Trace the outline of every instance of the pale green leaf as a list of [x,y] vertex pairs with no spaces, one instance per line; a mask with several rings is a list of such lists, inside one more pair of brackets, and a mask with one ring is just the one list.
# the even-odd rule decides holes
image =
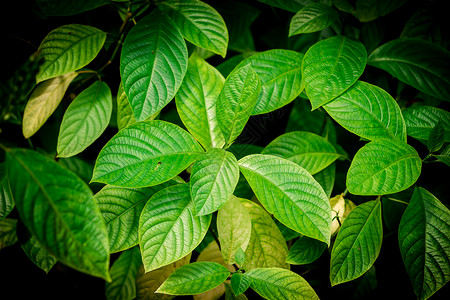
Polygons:
[[231,286],[234,293],[237,296],[245,292],[250,286],[250,278],[245,275],[246,274],[238,273],[234,273],[231,277]]
[[327,167],[340,157],[331,143],[321,136],[308,132],[295,131],[281,135],[268,144],[261,153],[263,154],[272,155],[284,158],[297,164],[313,175],[319,172]]
[[240,265],[244,265],[246,257],[244,250],[240,247],[239,247],[235,254],[235,260],[236,264]]
[[331,229],[332,236],[336,234],[345,220],[348,215],[356,206],[353,202],[349,200],[344,198],[343,194],[340,194],[330,199],[330,204],[332,212],[332,217],[333,219]]
[[61,262],[79,271],[109,280],[109,249],[107,232],[99,209],[94,200],[91,190],[81,179],[52,160],[31,150],[16,149],[7,151],[8,176],[15,179],[10,181],[11,190],[22,221],[39,242],[43,246]]
[[399,106],[392,96],[382,89],[374,85],[361,81],[357,81],[354,85],[335,99],[324,106],[324,108],[333,119],[347,130],[363,138],[371,140],[382,138],[391,138],[406,141],[406,126]]
[[305,235],[322,241],[328,244],[330,243],[331,210],[328,198],[322,188],[307,171],[298,165],[285,159],[269,155],[261,155],[256,154],[245,157],[238,162],[241,171],[244,175],[252,188],[259,201],[261,202],[268,212],[273,214],[281,223],[294,230]]
[[381,215],[381,202],[376,200],[367,202],[356,207],[347,217],[341,227],[337,236],[331,253],[330,274],[331,285],[335,285],[353,280],[359,277],[369,270],[377,258],[380,252],[383,236],[383,229]]
[[14,207],[15,206],[13,197],[12,196],[8,176],[6,172],[6,164],[4,163],[0,163],[0,221],[7,217]]
[[377,195],[392,194],[406,189],[416,182],[421,172],[422,163],[418,154],[414,148],[407,144],[398,140],[381,139],[370,142],[357,151],[354,157],[347,174],[346,184],[349,192],[356,195]]
[[408,135],[417,139],[427,141],[429,138],[432,129],[435,127],[440,119],[443,123],[445,131],[444,142],[450,142],[450,112],[446,111],[446,110],[431,106],[413,106],[406,109],[402,112],[404,117],[405,122],[407,127],[407,133]]
[[206,215],[214,212],[224,205],[227,200],[231,197],[238,182],[239,176],[239,168],[236,159],[233,154],[222,149],[212,149],[203,155],[193,164],[191,174],[190,185],[191,197],[195,204],[197,215]]
[[300,34],[309,33],[319,31],[324,29],[328,27],[336,21],[339,17],[338,13],[330,6],[322,3],[314,3],[305,7],[296,13],[292,19],[290,25],[289,32],[289,36]]
[[246,65],[250,65],[261,80],[261,91],[258,97],[257,102],[252,112],[252,115],[264,114],[275,110],[284,106],[294,100],[302,92],[301,83],[301,66],[303,54],[294,51],[279,49],[273,49],[250,56],[241,62],[236,68],[242,67]]
[[152,196],[152,198],[148,201],[141,214],[139,226],[139,240],[144,266],[147,272],[169,264],[182,258],[194,250],[200,243],[203,239],[209,227],[211,220],[211,215],[203,216],[195,216],[195,205],[191,198],[188,184],[180,184],[165,188]]
[[[176,176],[198,158],[203,151],[201,147],[191,135],[176,125],[164,121],[155,120],[138,122],[125,128],[115,135],[103,148],[98,155],[95,167],[92,181],[100,182],[117,186],[132,187],[142,187],[156,185],[164,182]],[[132,145],[129,141],[133,141]]]
[[217,118],[219,126],[225,138],[227,145],[231,145],[244,128],[258,99],[261,88],[261,80],[257,74],[249,64],[235,69],[227,78],[217,101]]
[[17,219],[6,218],[0,221],[0,250],[14,244],[18,241],[17,234],[16,235]]
[[289,251],[286,261],[287,263],[292,264],[299,265],[312,263],[321,256],[324,251],[327,247],[326,243],[304,236],[302,236],[292,245]]
[[215,262],[195,262],[183,266],[174,271],[159,288],[156,292],[161,293],[175,295],[191,295],[203,293],[216,287],[224,282],[230,274],[227,268]]
[[334,162],[327,167],[321,171],[313,175],[314,179],[321,185],[325,192],[328,198],[330,198],[333,190],[335,181],[336,173],[336,166]]
[[129,125],[136,123],[136,120],[133,113],[130,102],[129,102],[128,98],[125,93],[122,82],[121,81],[117,94],[117,121],[118,129],[120,130],[128,126]]
[[136,296],[136,277],[138,269],[141,264],[141,257],[138,247],[134,247],[123,252],[112,266],[110,271],[111,275],[111,282],[106,282],[105,289],[106,299],[111,300],[133,300]]
[[194,52],[189,59],[187,72],[176,96],[176,104],[177,110],[183,123],[189,131],[206,149],[223,147],[225,143],[223,135],[219,127],[216,114],[216,105],[217,99],[221,91],[225,80],[221,74],[213,67],[201,58]]
[[162,3],[164,5],[170,8],[172,20],[186,39],[193,44],[225,57],[227,51],[228,41],[228,31],[225,22],[219,13],[211,6],[199,0],[185,0],[181,1],[177,0],[170,0]]
[[38,241],[35,236],[31,235],[23,244],[21,240],[21,246],[25,253],[32,262],[37,266],[47,273],[51,270],[51,268],[55,265],[57,261],[56,257],[47,251]]
[[231,264],[236,262],[235,256],[236,256],[239,249],[245,251],[249,243],[252,229],[252,224],[250,215],[245,207],[237,197],[231,196],[222,208],[218,211],[217,218],[217,225],[218,237],[220,242],[221,250],[224,259],[227,264]]
[[409,204],[402,217],[399,228],[399,245],[403,261],[418,299],[426,299],[430,297],[450,280],[450,210],[440,202],[436,197],[426,190],[422,188],[416,188]]
[[444,143],[445,131],[444,125],[442,121],[439,120],[438,122],[433,128],[430,133],[429,138],[427,142],[427,147],[430,152],[431,153],[439,151],[442,147]]
[[405,83],[410,85],[428,95],[444,100],[449,101],[450,97],[450,56],[449,52],[437,45],[418,39],[397,39],[389,42],[381,46],[372,52],[368,60],[368,64],[382,69],[386,71],[396,78]]
[[329,102],[341,94],[356,82],[363,72],[367,61],[367,54],[364,45],[359,42],[355,41],[343,36],[336,36],[321,41],[310,47],[304,56],[301,68],[302,72],[303,82],[308,97],[311,102],[313,110]]
[[263,267],[271,267],[290,268],[285,262],[288,252],[287,246],[283,236],[271,217],[264,209],[255,203],[248,200],[241,199],[251,218],[251,234],[249,243],[245,252],[246,258],[243,268],[246,270]]
[[278,268],[261,268],[248,271],[244,274],[251,279],[251,288],[264,298],[267,299],[276,299],[299,300],[306,300],[319,299],[319,298],[308,282],[299,275],[291,271]]
[[95,141],[104,131],[108,125],[111,117],[112,109],[112,99],[111,92],[107,84],[101,81],[97,81],[79,94],[68,107],[65,113],[61,124],[58,138],[57,149],[58,157],[68,157],[76,155],[83,151]]
[[28,138],[35,134],[47,120],[56,109],[63,98],[66,91],[69,85],[78,74],[74,72],[71,72],[48,80],[39,84],[32,93],[28,101],[24,111],[22,126],[23,134],[25,138]]
[[175,297],[171,295],[156,294],[155,292],[159,287],[173,272],[175,270],[183,265],[188,264],[190,260],[191,256],[190,254],[177,261],[170,264],[149,272],[145,272],[143,264],[139,269],[136,278],[136,294],[138,300],[169,300]]
[[171,19],[156,9],[154,11],[139,21],[126,36],[121,54],[120,72],[125,92],[131,105],[136,120],[140,121],[144,120],[158,112],[171,101],[182,83],[187,67],[187,50],[185,42],[181,34]]
[[96,28],[87,25],[71,24],[62,26],[54,30],[47,35],[42,42],[39,48],[39,55],[44,60],[36,77],[37,83],[52,78],[74,71],[83,67],[90,63],[97,55],[101,49],[106,39],[106,33]]
[[130,188],[118,187],[107,185],[100,190],[94,197],[97,202],[104,219],[109,237],[110,252],[117,252],[125,250],[139,244],[139,239],[138,232],[140,215],[145,205],[152,195],[163,188],[167,187],[167,183],[155,186],[144,188]]

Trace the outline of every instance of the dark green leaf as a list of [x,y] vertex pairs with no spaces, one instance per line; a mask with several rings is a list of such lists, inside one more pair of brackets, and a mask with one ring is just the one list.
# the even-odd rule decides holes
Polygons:
[[245,292],[250,286],[250,278],[245,275],[246,274],[238,273],[234,273],[231,277],[231,286],[234,293],[237,296]]
[[14,244],[18,241],[17,234],[16,235],[17,219],[6,218],[0,221],[0,250]]
[[21,242],[21,246],[25,253],[32,262],[47,273],[49,272],[51,268],[55,265],[57,261],[56,257],[47,251],[38,241],[35,236],[32,236],[24,243]]
[[110,0],[64,0],[64,2],[57,0],[36,0],[39,7],[46,16],[68,16],[77,14],[94,9],[96,8],[110,3]]
[[326,28],[336,21],[339,17],[338,13],[330,6],[322,3],[314,3],[305,7],[296,13],[292,19],[290,25],[289,32],[289,36],[300,34],[309,33],[318,31],[322,30]]
[[299,265],[312,263],[321,256],[324,251],[327,247],[326,243],[304,236],[302,236],[295,242],[289,250],[288,256],[286,260],[287,263],[292,264]]
[[8,175],[6,173],[6,164],[4,163],[0,163],[0,221],[7,217],[8,215],[13,209],[15,205],[12,196],[9,181]]
[[430,152],[431,153],[439,151],[442,147],[444,143],[445,133],[444,123],[439,120],[438,122],[433,128],[430,133],[429,138],[427,142],[427,147]]
[[407,133],[408,135],[420,140],[426,141],[429,139],[431,131],[437,124],[439,120],[443,123],[445,130],[444,142],[450,142],[450,112],[446,111],[446,110],[431,106],[413,106],[404,110],[403,113],[404,118],[407,128]]

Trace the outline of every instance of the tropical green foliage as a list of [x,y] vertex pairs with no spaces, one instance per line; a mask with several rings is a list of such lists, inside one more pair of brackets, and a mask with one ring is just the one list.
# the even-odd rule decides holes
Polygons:
[[[427,299],[448,294],[450,275],[450,222],[448,179],[450,160],[450,38],[436,2],[396,0],[258,0],[236,1],[178,0],[37,0],[29,9],[39,21],[36,50],[26,53],[30,57],[0,88],[0,262],[5,279],[3,293],[49,298],[49,288],[41,295],[40,281],[17,280],[10,265],[17,264],[19,272],[43,277],[47,285],[60,277],[67,282],[85,278],[101,292],[92,298],[121,299],[167,299],[193,295],[193,299],[342,299],[392,296],[393,289],[409,298]],[[13,284],[27,288],[8,291]],[[58,298],[71,298],[68,290]]]

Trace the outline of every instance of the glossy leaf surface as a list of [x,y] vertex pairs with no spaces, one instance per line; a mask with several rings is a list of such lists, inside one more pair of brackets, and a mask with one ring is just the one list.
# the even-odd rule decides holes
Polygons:
[[435,127],[439,120],[443,123],[444,129],[445,130],[444,141],[449,142],[450,140],[450,112],[446,111],[446,110],[431,106],[413,106],[406,109],[402,112],[404,117],[407,128],[407,134],[417,139],[426,141],[428,140],[432,129]]
[[296,13],[292,19],[290,25],[289,32],[289,36],[300,34],[309,33],[319,31],[325,29],[337,20],[339,16],[335,10],[331,6],[321,3],[314,3],[305,7]]
[[286,260],[287,263],[292,264],[299,265],[312,263],[321,256],[324,251],[327,247],[326,243],[304,236],[302,236],[293,244],[289,250],[288,256]]
[[117,93],[117,121],[118,129],[120,130],[128,126],[129,125],[136,123],[136,119],[135,118],[132,110],[131,105],[126,94],[125,93],[122,82],[121,82],[119,86],[119,89]]
[[0,167],[0,221],[4,219],[13,209],[15,205],[12,196],[9,181],[9,179],[6,173],[6,164],[1,162]]

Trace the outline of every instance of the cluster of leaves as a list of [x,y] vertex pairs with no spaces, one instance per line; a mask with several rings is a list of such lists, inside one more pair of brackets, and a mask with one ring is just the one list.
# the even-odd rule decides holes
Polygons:
[[[199,0],[122,1],[36,1],[47,16],[67,16],[109,5],[118,10],[123,22],[112,42],[106,32],[88,25],[70,24],[58,27],[45,36],[36,55],[24,66],[37,78],[24,109],[22,103],[30,87],[11,91],[2,101],[2,122],[21,123],[23,136],[31,141],[71,91],[76,93],[60,121],[55,153],[17,147],[18,142],[1,140],[6,162],[0,164],[0,248],[17,243],[17,222],[25,224],[28,236],[20,240],[22,249],[37,266],[47,272],[58,262],[84,273],[105,279],[107,299],[153,299],[158,295],[197,295],[198,299],[243,298],[249,287],[265,299],[317,299],[316,291],[291,265],[313,266],[322,256],[329,259],[328,277],[330,286],[366,279],[369,291],[376,280],[374,265],[382,249],[384,224],[391,223],[390,202],[404,204],[393,232],[398,233],[398,248],[418,299],[429,298],[450,280],[450,210],[430,192],[417,184],[424,162],[450,165],[450,113],[443,108],[450,99],[450,56],[445,33],[427,34],[433,25],[433,9],[420,9],[403,25],[400,37],[384,41],[382,17],[404,7],[406,0],[386,1],[291,1],[263,0],[259,1],[289,16],[288,29],[275,32],[290,41],[290,48],[281,44],[256,53],[249,27],[257,15],[249,4],[208,4]],[[290,107],[286,131],[263,147],[238,142],[251,118]],[[107,128],[116,126],[119,131],[99,150],[92,175],[82,153],[102,136]],[[120,54],[120,84],[113,96],[103,72]],[[336,141],[341,128],[344,135],[359,136],[362,144],[354,153]],[[87,68],[106,46],[113,50],[106,63],[96,70]],[[180,122],[161,113],[173,104]],[[389,92],[389,82],[397,83],[396,100]],[[413,105],[404,90],[423,100]],[[121,252],[119,256],[110,267],[111,254]],[[418,153],[424,146],[428,149],[422,160]],[[7,216],[16,210],[20,220]],[[213,67],[217,55],[225,59]],[[341,185],[338,174],[345,174]],[[410,146],[408,136],[415,138]]]

